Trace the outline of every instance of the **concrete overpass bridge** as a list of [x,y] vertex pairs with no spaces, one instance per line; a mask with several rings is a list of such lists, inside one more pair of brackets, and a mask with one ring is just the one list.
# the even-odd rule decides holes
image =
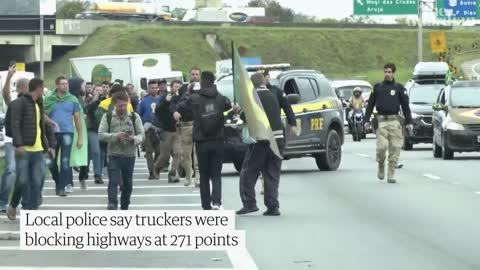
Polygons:
[[[91,34],[98,28],[105,25],[118,24],[123,22],[113,21],[85,20],[53,20],[45,20],[44,47],[44,58],[45,62],[52,62],[55,49],[62,50],[66,50],[81,45],[87,38]],[[38,31],[31,29],[0,29],[0,66],[5,67],[11,59],[20,62],[24,62],[28,64],[32,64],[40,62],[40,48],[39,19],[35,19],[39,21],[30,25],[38,25]],[[16,25],[26,22],[19,19]],[[3,19],[0,19],[1,24]]]

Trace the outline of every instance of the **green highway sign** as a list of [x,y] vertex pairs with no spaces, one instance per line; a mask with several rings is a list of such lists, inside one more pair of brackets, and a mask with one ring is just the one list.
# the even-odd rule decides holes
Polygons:
[[418,15],[418,0],[353,0],[354,4],[354,15]]

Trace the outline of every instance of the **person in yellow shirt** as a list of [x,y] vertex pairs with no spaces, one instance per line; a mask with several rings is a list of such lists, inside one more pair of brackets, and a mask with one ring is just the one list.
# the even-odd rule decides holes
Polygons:
[[349,126],[349,128],[350,132],[353,128],[353,123],[352,118],[353,120],[353,114],[355,110],[359,110],[363,109],[365,105],[365,101],[362,96],[362,89],[359,87],[355,87],[353,90],[353,96],[349,99],[348,104],[348,106],[345,112],[347,117],[347,119]]
[[40,101],[43,95],[44,88],[42,80],[34,78],[29,82],[29,92],[21,96],[11,103],[8,115],[10,123],[6,125],[7,133],[12,134],[13,144],[15,148],[17,177],[15,183],[12,196],[7,211],[7,215],[10,220],[15,220],[16,216],[16,209],[19,204],[22,197],[24,188],[28,185],[30,186],[30,194],[28,200],[28,205],[22,207],[29,210],[34,210],[38,209],[42,182],[45,172],[45,165],[44,154],[49,148],[45,132],[43,107]]

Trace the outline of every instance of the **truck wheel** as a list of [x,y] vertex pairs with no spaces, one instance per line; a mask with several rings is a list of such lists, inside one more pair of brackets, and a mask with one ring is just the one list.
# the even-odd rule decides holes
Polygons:
[[449,148],[448,147],[444,142],[443,150],[442,148],[443,155],[442,156],[443,160],[452,160],[454,157],[454,152]]
[[445,160],[452,160],[454,156],[454,152],[449,148],[446,142],[446,140],[447,139],[443,138],[443,144],[442,151],[443,153],[442,158]]
[[241,161],[234,161],[233,164],[236,170],[236,171],[240,173],[242,168],[243,162],[243,160],[239,160]]
[[433,148],[432,146],[433,151],[433,155],[435,158],[439,158],[442,157],[442,150],[441,146],[439,146],[436,142],[434,138],[433,141]]
[[327,136],[325,152],[319,154],[315,156],[316,163],[319,170],[330,171],[337,170],[340,164],[342,155],[341,142],[340,137],[336,131],[332,129],[328,132]]

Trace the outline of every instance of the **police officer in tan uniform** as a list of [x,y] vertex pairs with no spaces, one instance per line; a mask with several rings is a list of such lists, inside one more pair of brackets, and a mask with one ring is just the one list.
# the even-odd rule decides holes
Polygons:
[[387,177],[388,183],[396,183],[394,176],[395,170],[398,166],[401,148],[403,144],[403,129],[399,113],[401,105],[406,124],[406,127],[409,133],[413,129],[411,113],[409,106],[409,101],[406,89],[400,84],[396,83],[394,76],[397,67],[393,63],[389,63],[384,66],[384,81],[375,85],[372,93],[369,99],[365,117],[366,121],[365,125],[368,129],[370,125],[369,120],[374,108],[377,107],[379,125],[377,133],[377,150],[376,157],[378,164],[378,171],[377,175],[380,180],[385,179],[385,164],[386,154],[388,150],[388,172]]

